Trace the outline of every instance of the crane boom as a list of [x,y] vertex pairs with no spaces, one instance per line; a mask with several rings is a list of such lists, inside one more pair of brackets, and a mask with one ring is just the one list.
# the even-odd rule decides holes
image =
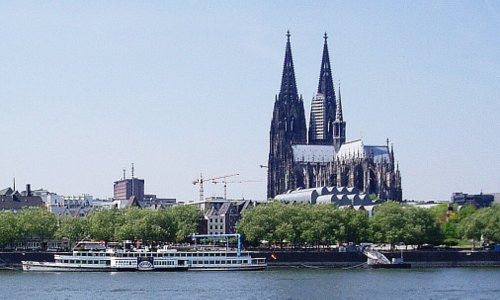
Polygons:
[[227,200],[227,184],[230,183],[240,183],[257,182],[261,182],[261,180],[249,180],[231,181],[226,181],[225,178],[220,181],[214,180],[212,180],[212,183],[216,184],[221,183],[223,183],[224,191],[224,200]]
[[206,181],[213,181],[218,179],[222,179],[225,180],[225,178],[236,176],[240,175],[237,173],[226,175],[218,176],[210,178],[203,178],[203,176],[200,172],[200,178],[193,181],[193,185],[199,184],[199,193],[200,201],[203,201],[204,199],[204,188],[203,183]]

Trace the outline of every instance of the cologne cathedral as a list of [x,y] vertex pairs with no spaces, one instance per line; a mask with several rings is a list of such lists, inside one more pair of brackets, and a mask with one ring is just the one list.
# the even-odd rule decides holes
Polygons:
[[303,189],[324,188],[352,188],[364,194],[384,200],[402,200],[401,180],[399,168],[395,162],[393,148],[388,139],[384,145],[365,145],[361,139],[346,142],[346,123],[343,118],[340,87],[336,93],[334,88],[326,35],[325,33],[322,59],[317,92],[311,102],[309,125],[307,129],[303,98],[298,94],[293,63],[289,32],[288,31],[280,91],[275,98],[273,116],[270,129],[270,150],[268,164],[268,181],[267,194],[269,198]]

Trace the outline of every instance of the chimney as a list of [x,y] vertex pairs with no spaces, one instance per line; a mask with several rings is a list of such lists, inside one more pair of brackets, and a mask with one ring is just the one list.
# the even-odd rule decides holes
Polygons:
[[26,196],[30,197],[31,196],[32,196],[31,192],[31,188],[30,184],[26,184]]

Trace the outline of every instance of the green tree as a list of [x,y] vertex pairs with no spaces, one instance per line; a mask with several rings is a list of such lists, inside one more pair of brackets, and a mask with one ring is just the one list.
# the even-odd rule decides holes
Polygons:
[[477,208],[473,205],[469,204],[462,207],[458,210],[458,217],[459,221],[465,219],[470,216],[474,214],[477,210]]
[[448,214],[449,203],[445,202],[438,204],[428,209],[431,214],[437,222],[442,223],[446,223],[448,222],[448,218],[447,214]]
[[67,238],[70,240],[71,245],[73,245],[86,237],[86,230],[88,226],[87,219],[85,218],[70,216],[63,216],[58,218],[57,223],[58,221],[58,227],[55,233],[55,237],[58,239]]
[[325,204],[323,205],[319,205],[309,206],[301,225],[301,232],[304,242],[317,246],[335,244],[338,238],[339,226],[339,210],[337,206],[329,204]]
[[496,242],[500,242],[500,204],[495,204],[490,208],[488,208],[488,212],[486,216],[486,225],[482,231],[484,238],[488,240],[489,241]]
[[146,240],[157,241],[176,241],[176,226],[174,218],[170,213],[164,213],[168,210],[161,210],[159,211],[153,211],[145,215],[145,217],[143,220],[143,225],[141,225],[144,231],[144,237]]
[[145,228],[142,228],[146,225],[142,221],[145,217],[145,216],[149,211],[134,207],[135,208],[128,208],[117,211],[115,215],[115,229],[113,239],[118,240],[143,240],[144,238]]
[[405,218],[406,218],[404,230],[405,234],[405,243],[420,246],[425,243],[436,244],[440,244],[442,241],[442,236],[440,228],[432,212],[425,208],[415,207],[409,207],[404,210]]
[[36,238],[41,240],[42,242],[47,239],[53,238],[54,234],[57,229],[57,221],[55,216],[50,212],[43,208],[35,207],[26,208],[21,211],[18,216],[19,227],[21,230],[22,235],[25,240],[30,239]]
[[369,217],[367,212],[362,210],[356,210],[352,208],[346,208],[338,210],[339,216],[338,221],[340,225],[339,227],[338,242],[350,242],[359,243],[367,240],[369,236]]
[[244,236],[244,240],[245,244],[249,244],[255,246],[257,246],[261,241],[266,239],[268,234],[272,230],[274,230],[273,225],[273,221],[271,216],[267,205],[260,205],[245,212],[244,216],[240,219],[236,227],[236,231],[240,233]]
[[111,241],[115,240],[115,229],[122,225],[119,222],[120,213],[119,210],[113,209],[94,209],[88,214],[87,218],[88,226],[86,230],[86,236],[91,239],[102,240],[107,241]]
[[486,210],[480,210],[464,218],[460,218],[460,222],[458,225],[458,231],[461,237],[463,238],[472,240],[473,246],[474,248],[476,241],[481,240],[482,230],[486,226],[485,221],[485,217],[487,217],[487,213]]
[[0,246],[3,248],[7,244],[14,242],[21,239],[21,234],[18,223],[18,218],[10,211],[2,211],[0,214]]
[[405,242],[405,228],[406,220],[403,207],[400,203],[391,201],[389,201],[374,208],[374,214],[370,221],[370,226],[374,241],[377,242],[388,243],[393,247],[396,243]]
[[175,206],[168,209],[168,212],[172,214],[172,219],[175,225],[176,232],[175,235],[177,242],[181,242],[186,241],[188,237],[192,234],[197,232],[197,228],[200,221],[202,217],[201,211],[197,207],[189,205],[182,205],[180,206]]

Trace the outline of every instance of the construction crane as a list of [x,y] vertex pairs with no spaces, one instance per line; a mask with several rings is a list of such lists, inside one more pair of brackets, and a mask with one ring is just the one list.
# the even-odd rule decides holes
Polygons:
[[227,200],[227,184],[230,183],[230,184],[235,183],[241,183],[258,182],[263,182],[260,180],[250,180],[232,181],[227,181],[224,179],[223,179],[219,181],[215,180],[210,181],[215,184],[222,183],[224,188],[224,200]]
[[212,181],[220,179],[226,180],[224,179],[226,178],[240,175],[238,173],[227,175],[219,176],[211,178],[203,178],[203,176],[200,172],[200,178],[195,180],[192,182],[194,186],[195,185],[198,184],[199,186],[199,193],[200,201],[203,201],[204,199],[204,190],[203,183],[206,181]]

